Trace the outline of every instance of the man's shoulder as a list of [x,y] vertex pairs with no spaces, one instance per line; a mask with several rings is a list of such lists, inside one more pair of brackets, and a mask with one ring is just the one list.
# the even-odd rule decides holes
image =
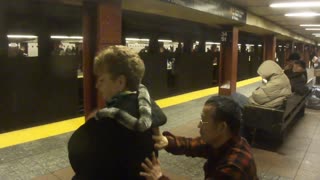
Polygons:
[[235,164],[238,166],[248,166],[253,160],[253,156],[250,145],[249,145],[245,139],[241,138],[241,140],[231,148],[226,158],[226,161],[231,164]]

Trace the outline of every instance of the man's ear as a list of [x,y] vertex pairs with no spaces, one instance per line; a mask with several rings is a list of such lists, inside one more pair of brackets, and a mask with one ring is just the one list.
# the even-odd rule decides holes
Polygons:
[[226,122],[224,121],[220,123],[219,123],[218,127],[218,131],[221,132],[223,132],[227,130],[228,126]]

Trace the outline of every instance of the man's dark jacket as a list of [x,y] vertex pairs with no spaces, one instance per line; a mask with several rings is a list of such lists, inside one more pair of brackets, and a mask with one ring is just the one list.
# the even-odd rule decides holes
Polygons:
[[305,95],[308,91],[308,87],[306,86],[307,80],[307,79],[305,75],[307,73],[303,72],[299,72],[285,71],[285,72],[288,77],[289,78],[292,90],[292,92],[293,92],[299,95]]

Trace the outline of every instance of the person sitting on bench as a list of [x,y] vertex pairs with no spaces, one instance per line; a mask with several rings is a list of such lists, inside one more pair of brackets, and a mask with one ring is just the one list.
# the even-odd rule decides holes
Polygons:
[[306,64],[304,61],[298,60],[299,61],[294,61],[292,71],[292,73],[288,74],[287,75],[290,81],[291,87],[292,92],[297,94],[300,95],[304,95],[308,92],[308,88],[306,85],[307,81],[307,77],[305,76],[306,68]]
[[288,78],[284,73],[282,69],[277,63],[272,60],[265,60],[259,67],[257,71],[257,72],[263,79],[263,84],[255,90],[249,98],[249,103],[256,105],[258,105],[270,108],[274,108],[282,105],[284,100],[290,95],[292,95],[290,82]]

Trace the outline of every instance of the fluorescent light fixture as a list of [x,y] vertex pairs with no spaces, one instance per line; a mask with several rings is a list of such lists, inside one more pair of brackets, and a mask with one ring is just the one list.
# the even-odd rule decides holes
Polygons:
[[282,45],[278,45],[278,47],[282,47]]
[[206,42],[206,44],[211,45],[216,44],[217,45],[221,44],[218,42]]
[[172,42],[172,40],[169,40],[159,39],[158,42]]
[[320,30],[320,28],[306,28],[306,30],[317,31],[315,30]]
[[254,46],[254,44],[244,44],[247,46]]
[[9,43],[9,47],[18,47],[18,44],[16,43]]
[[141,39],[135,38],[125,38],[126,41],[139,41]]
[[83,37],[79,36],[66,36],[54,35],[49,37],[52,39],[83,39]]
[[144,41],[149,42],[149,39],[145,39],[133,38],[125,38],[126,41]]
[[285,16],[292,17],[311,17],[320,16],[320,13],[308,12],[302,12],[300,13],[291,13],[285,14]]
[[37,38],[37,36],[31,35],[7,35],[8,38],[21,38],[32,39]]
[[259,43],[258,47],[262,47],[261,43],[260,45]]
[[295,8],[312,7],[320,7],[320,1],[316,1],[312,2],[308,1],[310,2],[296,2],[280,3],[274,3],[270,5],[270,7],[275,8]]
[[320,27],[320,24],[302,24],[299,26],[306,27]]

